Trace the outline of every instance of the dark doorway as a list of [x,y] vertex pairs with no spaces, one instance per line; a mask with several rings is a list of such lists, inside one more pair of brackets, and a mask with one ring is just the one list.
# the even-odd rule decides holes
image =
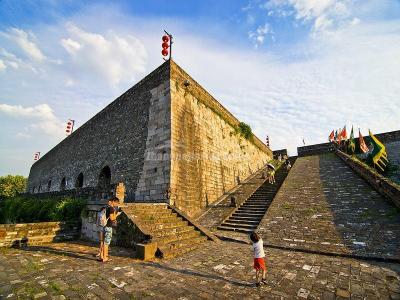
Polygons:
[[110,185],[111,181],[111,171],[109,167],[110,166],[105,166],[101,171],[99,177],[98,183],[98,187],[106,189],[108,189]]
[[63,191],[65,190],[66,186],[66,181],[65,176],[61,181],[60,186],[60,190]]
[[47,188],[48,191],[52,190],[51,189],[51,180],[49,180]]
[[80,173],[77,178],[75,184],[75,188],[82,188],[83,186],[83,182],[84,176],[83,178],[83,173]]

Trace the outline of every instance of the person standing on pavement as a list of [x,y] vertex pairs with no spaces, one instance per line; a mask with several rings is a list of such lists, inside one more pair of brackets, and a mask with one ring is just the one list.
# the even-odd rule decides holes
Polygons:
[[100,256],[100,260],[103,262],[106,262],[110,260],[108,255],[109,251],[109,246],[111,243],[113,231],[113,228],[116,228],[117,224],[117,218],[121,212],[119,210],[118,206],[119,202],[118,198],[114,197],[114,198],[109,199],[109,205],[106,210],[106,214],[107,222],[105,227],[104,228],[104,234],[102,252]]
[[[262,284],[266,284],[266,274],[265,259],[265,255],[263,247],[263,242],[259,235],[255,232],[254,232],[250,234],[250,239],[253,243],[252,248],[253,248],[254,256],[254,268],[256,271],[256,286],[260,286]],[[259,279],[260,275],[262,272],[262,277],[260,281]]]

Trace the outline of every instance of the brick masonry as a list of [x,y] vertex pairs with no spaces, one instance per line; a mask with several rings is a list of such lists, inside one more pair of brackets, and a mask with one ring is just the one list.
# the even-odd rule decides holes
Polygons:
[[39,223],[7,224],[0,224],[0,247],[4,247],[34,245],[39,245],[59,241],[69,240],[78,238],[80,234],[80,226],[78,222],[41,222]]
[[243,180],[264,166],[266,162],[272,158],[272,152],[255,136],[253,143],[234,131],[239,121],[231,114],[175,63],[171,64],[171,99],[172,103],[171,118],[171,160],[171,200],[173,204],[190,215],[194,215],[209,204],[214,202],[227,191],[233,188],[238,183],[238,179]]
[[[111,183],[124,182],[127,194],[135,193],[138,185],[142,183],[148,169],[145,160],[146,147],[152,146],[148,139],[152,138],[152,131],[155,125],[153,115],[158,106],[153,106],[157,101],[164,102],[169,86],[169,64],[164,64],[149,75],[110,104],[57,145],[31,166],[28,182],[28,192],[38,192],[40,186],[40,192],[47,192],[50,180],[50,191],[60,191],[62,179],[66,179],[65,189],[73,189],[79,174],[83,173],[83,187],[97,187],[101,170],[107,165],[111,171]],[[152,189],[155,183],[151,181],[148,189]]]
[[[61,190],[64,177],[66,190],[74,189],[79,173],[83,174],[83,189],[99,186],[101,170],[108,165],[111,175],[109,188],[123,182],[126,192],[126,202],[168,202],[191,216],[216,200],[227,191],[233,188],[241,180],[256,172],[272,158],[272,151],[255,136],[250,140],[245,139],[234,129],[240,122],[205,90],[177,65],[171,60],[162,65],[117,99],[47,153],[32,166],[28,181],[28,193],[57,192]],[[169,200],[166,192],[170,189]]]

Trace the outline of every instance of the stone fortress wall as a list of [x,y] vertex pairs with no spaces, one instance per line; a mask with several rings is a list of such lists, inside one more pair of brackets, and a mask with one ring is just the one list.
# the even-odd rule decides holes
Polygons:
[[[140,202],[169,202],[188,214],[193,215],[208,204],[213,202],[244,179],[264,166],[272,157],[272,151],[255,136],[248,140],[241,135],[237,128],[239,121],[177,65],[172,61],[167,61],[136,85],[114,101],[51,150],[32,166],[28,182],[28,192],[35,193],[66,191],[79,187],[83,189],[105,186],[111,187],[118,183],[124,183],[127,196],[125,200]],[[166,192],[170,187],[170,199],[166,199]]]
[[214,201],[238,184],[238,180],[243,180],[261,168],[268,161],[272,158],[272,151],[254,135],[252,141],[243,137],[235,128],[240,122],[183,70],[172,61],[171,68],[171,156],[171,202],[190,215],[194,215],[208,204]]
[[[150,165],[145,163],[145,154],[149,148],[156,147],[160,151],[170,152],[168,138],[158,135],[163,125],[169,127],[169,124],[161,124],[154,121],[154,114],[158,117],[164,113],[160,108],[165,103],[169,103],[169,64],[163,64],[137,84],[115,100],[52,149],[32,165],[29,176],[27,190],[30,194],[73,189],[77,187],[96,187],[99,183],[99,177],[103,170],[103,180],[113,183],[121,182],[125,184],[127,193],[133,193],[138,189],[138,196],[143,197],[150,194],[150,190],[165,189],[167,185],[156,182],[155,177],[161,174],[168,177],[169,161],[158,161]],[[147,184],[148,190],[143,193],[143,184]],[[167,120],[170,118],[165,116],[163,120]],[[166,177],[165,182],[170,181]]]

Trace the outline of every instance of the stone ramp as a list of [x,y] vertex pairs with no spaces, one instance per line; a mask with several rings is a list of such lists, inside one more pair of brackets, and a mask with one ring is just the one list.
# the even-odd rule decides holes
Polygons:
[[135,225],[139,227],[144,237],[144,243],[149,242],[153,242],[157,243],[157,255],[166,258],[174,257],[195,249],[201,244],[208,240],[208,236],[204,234],[177,213],[166,204],[129,204],[123,208],[123,212]]
[[359,177],[334,154],[326,154],[322,155],[298,158],[287,178],[275,198],[259,227],[259,231],[266,244],[296,249],[369,257],[390,258],[400,259],[400,215],[394,206],[388,202]]
[[[288,172],[283,164],[277,171],[275,176],[276,182],[275,184],[270,184],[267,180],[249,197],[226,219],[216,229],[223,230],[240,232],[248,234],[256,230],[276,194],[286,177]],[[293,158],[291,162],[293,165]]]

